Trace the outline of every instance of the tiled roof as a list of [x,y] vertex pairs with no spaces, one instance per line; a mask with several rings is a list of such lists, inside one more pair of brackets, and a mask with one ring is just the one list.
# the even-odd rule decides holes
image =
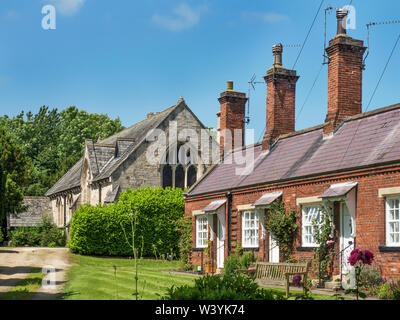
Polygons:
[[[128,157],[144,140],[147,134],[151,129],[155,128],[164,120],[179,106],[186,103],[182,100],[179,100],[178,104],[154,115],[100,142],[93,144],[93,158],[96,163],[91,165],[91,168],[97,168],[93,181],[97,181],[108,178]],[[82,157],[52,188],[47,191],[46,196],[50,196],[62,192],[78,187],[80,187],[81,171],[83,161]],[[118,153],[115,157],[115,148],[118,144]]]
[[203,210],[205,212],[209,212],[218,210],[220,207],[226,203],[226,199],[222,200],[217,200],[212,202],[206,206]]
[[322,198],[328,198],[344,196],[346,195],[353,189],[358,185],[358,182],[345,182],[347,183],[334,184],[329,187],[323,194],[318,197]]
[[[227,156],[222,163],[218,165],[189,190],[189,195],[195,195],[228,190],[243,187],[271,183],[286,180],[332,172],[343,171],[354,168],[372,166],[389,162],[400,161],[400,104],[398,104],[348,118],[336,131],[332,137],[323,139],[323,126],[317,127],[281,137],[269,152],[263,152],[260,144],[233,153]],[[239,152],[251,157],[251,152],[254,152],[254,170],[248,175],[242,177],[234,172],[244,165],[238,165],[231,159]]]
[[272,193],[268,193],[261,196],[253,205],[256,206],[264,206],[272,204],[272,203],[280,197],[281,197],[283,193],[281,192],[276,192]]

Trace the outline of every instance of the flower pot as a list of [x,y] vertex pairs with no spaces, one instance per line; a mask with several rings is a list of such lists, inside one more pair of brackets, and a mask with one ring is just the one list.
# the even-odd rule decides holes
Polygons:
[[207,262],[204,266],[204,270],[206,274],[212,273],[216,273],[216,264],[208,263]]

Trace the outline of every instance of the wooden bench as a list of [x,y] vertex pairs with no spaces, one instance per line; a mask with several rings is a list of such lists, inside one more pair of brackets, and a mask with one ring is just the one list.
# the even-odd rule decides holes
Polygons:
[[305,281],[311,267],[311,261],[308,261],[304,263],[276,263],[258,262],[256,263],[255,280],[258,284],[263,286],[274,285],[282,285],[286,287],[286,297],[289,297],[289,286],[291,282],[294,275],[298,274],[302,275],[303,291],[305,295],[304,279]]

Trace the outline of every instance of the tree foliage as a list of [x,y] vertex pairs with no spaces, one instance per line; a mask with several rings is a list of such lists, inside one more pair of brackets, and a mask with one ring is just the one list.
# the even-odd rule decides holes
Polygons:
[[91,139],[95,141],[99,139],[103,139],[122,130],[123,128],[119,119],[112,120],[106,115],[90,114],[83,110],[79,110],[75,107],[70,107],[60,112],[56,109],[51,110],[44,105],[35,116],[30,112],[26,113],[23,111],[14,118],[9,118],[8,116],[0,117],[0,124],[13,136],[12,141],[19,146],[27,157],[31,159],[33,165],[30,183],[23,185],[23,190],[26,195],[35,196],[41,196],[63,175],[76,163],[83,154],[83,147],[86,139]]
[[19,146],[12,142],[12,137],[6,133],[4,129],[0,127],[0,225],[4,227],[5,215],[8,213],[19,213],[22,209],[22,201],[24,196],[23,187],[25,185],[29,182],[29,178],[32,166],[28,158],[24,154]]

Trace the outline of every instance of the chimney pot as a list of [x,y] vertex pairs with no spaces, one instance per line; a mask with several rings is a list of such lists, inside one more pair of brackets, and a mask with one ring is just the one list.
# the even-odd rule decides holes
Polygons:
[[[219,100],[220,106],[220,112],[217,114],[218,118],[218,123],[220,147],[220,154],[221,158],[224,156],[225,152],[230,152],[232,148],[243,147],[244,143],[244,134],[245,128],[244,124],[245,114],[245,108],[247,100],[245,93],[239,92],[233,90],[233,81],[227,81],[227,90],[221,93]],[[242,134],[241,137],[235,136],[235,131],[239,131],[240,130]]]
[[346,9],[338,9],[336,13],[337,21],[337,35],[342,34],[347,34],[346,25],[346,18],[348,14],[348,10]]
[[277,44],[272,47],[273,55],[273,65],[276,66],[282,66],[282,58],[283,48],[282,44]]
[[267,85],[267,101],[266,105],[267,109],[266,126],[266,131],[262,143],[263,150],[268,150],[280,135],[291,133],[295,131],[295,99],[296,83],[299,78],[295,70],[288,70],[282,66],[282,56],[283,48],[282,44],[276,44],[272,49],[274,57],[273,62],[273,66],[268,70],[266,75],[264,78]]
[[362,84],[363,62],[363,56],[366,49],[364,46],[363,41],[354,39],[348,36],[344,36],[346,33],[346,18],[349,12],[345,9],[337,9],[338,35],[329,41],[329,46],[326,50],[329,59],[328,62],[328,107],[324,130],[324,135],[331,135],[334,131],[343,121],[346,117],[353,116],[362,112]]

